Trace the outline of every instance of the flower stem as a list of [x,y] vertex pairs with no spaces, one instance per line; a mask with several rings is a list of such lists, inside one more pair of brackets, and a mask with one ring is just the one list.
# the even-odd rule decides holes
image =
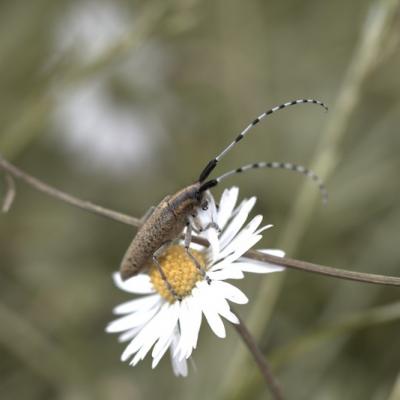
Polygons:
[[275,400],[283,400],[283,395],[282,390],[278,382],[272,373],[269,365],[263,354],[257,345],[256,341],[247,328],[244,322],[238,315],[236,311],[233,311],[239,320],[239,324],[232,324],[246,345],[248,349],[252,355],[263,377]]

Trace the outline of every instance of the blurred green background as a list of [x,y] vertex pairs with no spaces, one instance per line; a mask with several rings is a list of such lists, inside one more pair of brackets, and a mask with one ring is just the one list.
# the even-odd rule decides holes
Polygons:
[[[399,2],[395,0],[321,2],[316,0],[224,1],[177,0],[173,1],[90,0],[86,1],[45,0],[0,2],[0,153],[23,169],[64,190],[134,216],[141,216],[150,205],[194,180],[206,162],[231,141],[248,122],[269,107],[292,99],[314,97],[330,104],[329,114],[314,106],[299,106],[279,113],[263,123],[223,160],[218,173],[253,161],[289,161],[311,166],[325,178],[331,196],[327,208],[320,204],[316,188],[301,177],[284,171],[261,171],[238,176],[225,184],[240,186],[241,197],[257,195],[256,211],[276,227],[265,233],[261,247],[281,247],[292,257],[341,268],[400,276],[399,134],[400,112],[400,25]],[[134,229],[72,208],[17,182],[17,198],[11,211],[0,219],[0,399],[254,399],[269,398],[262,381],[234,330],[228,326],[228,339],[220,340],[203,324],[199,345],[193,356],[196,365],[186,380],[173,377],[168,356],[154,372],[148,359],[133,369],[119,361],[123,345],[103,331],[115,305],[130,298],[113,287],[111,276],[134,234]],[[250,296],[250,303],[238,309],[257,337],[289,399],[400,399],[400,342],[399,289],[349,282],[293,271],[271,277],[250,276],[238,285]]]

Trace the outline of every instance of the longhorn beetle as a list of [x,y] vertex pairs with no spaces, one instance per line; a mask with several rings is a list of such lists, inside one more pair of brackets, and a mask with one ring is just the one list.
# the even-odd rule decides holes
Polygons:
[[167,279],[157,258],[169,244],[181,234],[186,226],[185,241],[185,250],[204,278],[210,283],[206,273],[189,249],[193,229],[197,231],[202,231],[212,227],[219,229],[213,221],[206,226],[198,227],[195,223],[196,211],[200,206],[206,211],[208,204],[207,199],[209,195],[207,191],[229,176],[238,173],[257,168],[286,169],[300,173],[312,179],[317,183],[325,203],[327,199],[327,191],[321,179],[312,171],[303,166],[290,163],[274,162],[260,162],[246,165],[226,173],[214,179],[208,180],[207,179],[218,163],[235,145],[247,135],[251,129],[263,119],[275,112],[290,106],[305,103],[317,104],[328,110],[323,102],[312,99],[300,99],[281,104],[266,111],[254,120],[218,155],[209,161],[200,174],[197,181],[174,194],[166,196],[160,203],[143,217],[143,223],[130,245],[121,263],[120,272],[122,279],[125,280],[137,274],[150,265],[151,260],[155,264],[167,288],[174,297],[178,299],[177,295]]

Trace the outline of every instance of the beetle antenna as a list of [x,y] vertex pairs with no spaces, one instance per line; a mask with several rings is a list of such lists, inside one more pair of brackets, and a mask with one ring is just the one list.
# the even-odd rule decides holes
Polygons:
[[210,160],[206,166],[201,173],[199,178],[199,182],[203,183],[214,169],[222,157],[230,151],[240,140],[244,138],[249,131],[264,118],[278,111],[293,105],[308,103],[315,104],[322,106],[326,111],[329,108],[322,102],[318,100],[312,99],[298,99],[281,104],[270,109],[265,112],[259,116],[244,129],[229,146],[228,146],[217,156],[214,159]]
[[233,170],[229,171],[218,177],[212,180],[206,182],[200,187],[199,191],[201,192],[209,189],[219,184],[223,180],[234,174],[241,173],[253,169],[265,168],[276,169],[283,169],[293,171],[301,174],[311,179],[317,184],[320,191],[323,203],[326,204],[328,200],[328,192],[325,185],[320,177],[316,173],[309,169],[301,165],[283,162],[259,162],[257,163],[249,164]]

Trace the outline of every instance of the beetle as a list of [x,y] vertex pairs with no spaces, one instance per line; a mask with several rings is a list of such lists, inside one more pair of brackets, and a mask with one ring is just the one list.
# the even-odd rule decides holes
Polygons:
[[206,273],[189,249],[193,230],[202,231],[212,228],[219,229],[215,223],[211,222],[206,226],[197,226],[196,221],[196,210],[200,207],[205,211],[208,206],[208,190],[217,185],[229,176],[252,169],[261,168],[284,169],[295,171],[309,177],[317,183],[322,194],[323,202],[327,201],[327,191],[321,179],[312,171],[300,165],[290,163],[274,162],[260,162],[246,165],[226,173],[214,179],[206,180],[222,158],[241,140],[246,136],[253,127],[266,117],[287,107],[300,104],[317,104],[327,110],[327,106],[323,102],[313,99],[298,99],[278,105],[261,114],[255,119],[218,155],[209,161],[201,172],[197,181],[171,195],[166,196],[158,205],[150,210],[142,219],[142,224],[124,256],[120,268],[121,279],[125,280],[141,272],[153,262],[157,267],[166,286],[173,296],[177,298],[176,294],[166,278],[158,259],[158,257],[172,241],[181,235],[185,228],[185,251],[205,279],[210,283]]

